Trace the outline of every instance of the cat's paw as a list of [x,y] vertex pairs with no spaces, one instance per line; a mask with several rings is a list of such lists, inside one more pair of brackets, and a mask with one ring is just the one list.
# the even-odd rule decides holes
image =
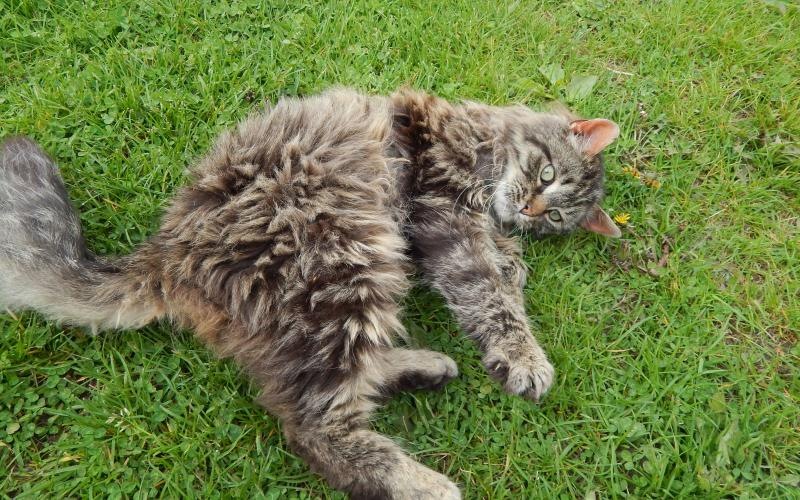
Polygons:
[[434,389],[438,389],[443,387],[447,383],[458,376],[458,368],[456,362],[448,356],[437,352],[431,351],[431,355],[428,366],[428,380],[429,384],[427,388]]
[[532,345],[518,353],[516,349],[512,356],[501,350],[489,350],[483,360],[485,366],[490,375],[501,383],[507,392],[527,398],[537,402],[550,388],[553,382],[555,372],[553,367],[548,360],[543,350],[538,345]]
[[406,498],[418,500],[461,500],[461,493],[457,486],[445,476],[424,467],[420,472],[412,481],[416,483],[412,488],[412,490]]
[[458,368],[456,363],[448,356],[438,352],[427,350],[415,350],[414,368],[402,374],[399,378],[395,386],[396,390],[409,390],[426,389],[433,390],[440,389],[451,380],[458,376]]
[[461,493],[457,486],[445,476],[418,463],[414,463],[409,467],[395,470],[395,474],[392,478],[388,497],[395,500],[461,500]]

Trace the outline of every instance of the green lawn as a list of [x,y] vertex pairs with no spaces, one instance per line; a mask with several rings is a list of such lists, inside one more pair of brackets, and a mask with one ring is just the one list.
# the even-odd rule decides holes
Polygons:
[[[613,215],[631,215],[621,240],[609,241],[585,233],[527,245],[529,310],[558,374],[552,392],[539,406],[504,394],[483,372],[476,349],[462,337],[440,298],[419,287],[407,300],[406,324],[418,343],[449,353],[463,373],[441,393],[413,393],[397,398],[375,416],[375,427],[399,440],[415,457],[458,481],[466,498],[755,497],[800,498],[800,125],[800,8],[792,1],[611,1],[427,2],[419,1],[285,2],[266,8],[260,0],[222,2],[229,8],[195,0],[53,2],[29,0],[0,0],[0,135],[20,133],[34,137],[58,160],[93,251],[124,254],[154,231],[170,194],[184,182],[184,167],[205,152],[214,137],[264,100],[315,92],[337,83],[384,94],[406,83],[447,97],[538,104],[557,97],[586,117],[608,117],[620,123],[623,135],[607,152],[607,207]],[[338,496],[285,448],[278,423],[250,401],[254,392],[231,363],[217,361],[186,332],[175,332],[167,325],[95,337],[48,323],[35,314],[0,315],[0,497],[148,497],[325,498]]]

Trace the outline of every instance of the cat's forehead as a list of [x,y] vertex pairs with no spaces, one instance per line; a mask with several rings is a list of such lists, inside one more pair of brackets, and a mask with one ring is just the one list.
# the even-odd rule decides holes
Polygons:
[[569,122],[562,117],[544,114],[534,121],[521,128],[521,140],[528,155],[544,155],[552,163],[565,167],[581,167],[583,158],[569,129]]
[[601,173],[601,168],[594,159],[587,159],[581,152],[579,143],[570,128],[570,124],[576,117],[566,112],[537,112],[525,107],[519,106],[509,110],[511,125],[507,131],[510,136],[508,142],[518,154],[518,161],[522,163],[530,161],[540,164],[539,160],[544,159],[561,169],[590,177],[594,174]]
[[534,134],[544,136],[551,136],[555,137],[565,135],[569,130],[570,121],[568,117],[560,114],[538,112],[525,108],[517,108],[513,114],[515,119],[513,124],[515,129],[526,135]]

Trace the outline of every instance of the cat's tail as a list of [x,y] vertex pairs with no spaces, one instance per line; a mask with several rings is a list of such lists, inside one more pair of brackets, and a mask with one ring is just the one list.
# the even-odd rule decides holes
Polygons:
[[113,264],[101,261],[86,250],[78,216],[70,203],[57,166],[33,141],[22,137],[12,137],[0,144],[0,311],[34,309],[51,319],[70,324],[89,327],[94,331],[111,328],[118,329],[140,327],[163,314],[163,304],[155,287],[149,285],[145,273],[136,266],[134,260],[124,258]]

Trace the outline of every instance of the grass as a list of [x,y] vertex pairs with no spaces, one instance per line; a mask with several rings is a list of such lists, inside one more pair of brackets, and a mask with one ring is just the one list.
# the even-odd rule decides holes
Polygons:
[[[462,338],[440,298],[421,288],[409,296],[405,321],[418,343],[448,352],[459,364],[463,375],[440,393],[403,394],[375,416],[375,427],[401,441],[417,458],[460,482],[466,498],[608,498],[613,497],[800,498],[800,344],[800,9],[790,1],[626,1],[411,2],[368,0],[345,2],[205,2],[185,0],[63,2],[0,0],[0,135],[24,133],[41,142],[59,162],[93,251],[123,254],[154,231],[170,194],[184,182],[183,169],[206,150],[214,136],[266,99],[314,92],[338,83],[384,94],[405,83],[449,97],[534,104],[558,97],[586,116],[605,116],[620,123],[623,135],[608,153],[608,210],[631,216],[621,240],[611,241],[584,234],[527,245],[529,311],[559,373],[551,394],[538,406],[502,393],[484,374],[475,348]],[[229,363],[216,360],[188,334],[163,325],[94,337],[26,315],[0,315],[0,497],[147,497],[320,498],[339,497],[285,448],[278,423],[251,402],[254,391]]]

